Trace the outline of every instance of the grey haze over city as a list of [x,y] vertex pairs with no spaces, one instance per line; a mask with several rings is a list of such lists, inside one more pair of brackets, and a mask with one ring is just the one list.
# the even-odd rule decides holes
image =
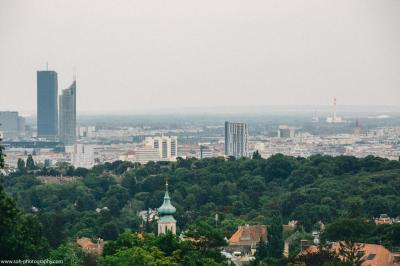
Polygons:
[[400,1],[350,1],[346,0],[324,1],[315,0],[303,1],[174,1],[34,1],[0,0],[0,110],[18,110],[23,114],[36,115],[36,71],[46,69],[46,61],[50,69],[58,72],[59,91],[70,85],[76,71],[78,88],[77,107],[79,113],[110,113],[133,114],[140,112],[163,110],[189,110],[202,111],[221,108],[226,111],[239,109],[250,110],[255,106],[281,105],[286,106],[330,106],[334,97],[338,98],[338,106],[390,106],[398,110],[400,98]]

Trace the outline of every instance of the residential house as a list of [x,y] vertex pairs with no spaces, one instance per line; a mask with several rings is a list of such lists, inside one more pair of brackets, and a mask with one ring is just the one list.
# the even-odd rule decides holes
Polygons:
[[104,242],[103,240],[99,238],[97,239],[97,243],[93,243],[90,238],[83,237],[76,240],[77,244],[86,252],[90,253],[97,256],[102,254],[104,246]]

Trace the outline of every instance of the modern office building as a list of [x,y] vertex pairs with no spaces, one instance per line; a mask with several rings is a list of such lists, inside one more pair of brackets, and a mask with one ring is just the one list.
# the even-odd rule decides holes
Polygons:
[[145,138],[145,146],[149,146],[153,148],[158,150],[159,154],[160,160],[169,161],[175,161],[177,157],[177,150],[178,144],[177,137],[175,136],[159,136],[155,137],[149,137]]
[[60,114],[59,121],[60,129],[59,127],[60,141],[66,145],[73,145],[76,141],[76,130],[77,132],[76,125],[76,80],[75,79],[71,85],[68,88],[63,90],[59,98],[60,106],[59,114]]
[[58,138],[58,84],[57,73],[54,71],[44,70],[46,71],[37,71],[37,134],[39,138],[54,139]]
[[278,128],[278,138],[293,138],[295,133],[294,129],[289,127],[290,126],[284,125],[280,125]]
[[234,156],[235,158],[248,157],[248,127],[246,123],[233,123],[226,121],[225,124],[225,156]]
[[19,113],[15,111],[0,111],[0,132],[1,130],[4,134],[4,139],[9,139],[17,137],[23,135],[25,132],[25,120],[23,117],[19,116]]
[[150,161],[175,161],[177,157],[177,147],[178,145],[176,136],[158,136],[154,137],[146,137],[142,145],[140,145],[136,148],[135,155],[135,161],[144,164]]

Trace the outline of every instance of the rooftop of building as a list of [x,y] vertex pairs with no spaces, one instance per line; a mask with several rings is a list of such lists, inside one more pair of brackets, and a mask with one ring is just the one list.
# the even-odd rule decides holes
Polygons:
[[[400,266],[400,253],[393,253],[383,246],[376,244],[360,243],[356,243],[364,253],[364,262],[360,265],[365,266]],[[318,252],[319,248],[315,245],[311,245],[304,250],[299,253],[299,255],[304,255]],[[340,248],[340,242],[336,242],[332,244],[331,249],[337,253],[339,252]]]
[[83,237],[76,240],[77,243],[81,248],[87,252],[97,255],[101,255],[103,251],[104,245],[104,243],[102,239],[98,239],[97,243],[93,243],[92,240],[86,237]]
[[170,197],[168,191],[168,184],[166,181],[166,190],[165,192],[164,199],[163,203],[157,210],[160,215],[171,215],[175,213],[176,212],[176,208],[171,204]]
[[265,240],[267,236],[267,229],[266,225],[251,225],[245,224],[247,225],[239,226],[237,230],[234,234],[233,234],[229,240],[229,244],[232,245],[238,245],[245,244],[250,242],[254,243],[255,242],[259,242],[261,237],[264,241]]

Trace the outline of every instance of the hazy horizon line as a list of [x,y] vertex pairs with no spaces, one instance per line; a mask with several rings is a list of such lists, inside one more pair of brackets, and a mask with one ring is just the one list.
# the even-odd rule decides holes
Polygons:
[[[101,111],[85,110],[78,110],[78,116],[87,115],[152,115],[175,114],[182,114],[183,111],[186,114],[239,114],[237,113],[254,114],[268,112],[288,113],[295,112],[312,112],[316,113],[320,112],[324,113],[331,112],[333,107],[332,105],[310,104],[288,105],[273,105],[269,104],[267,105],[247,105],[211,106],[207,107],[195,106],[180,107],[150,108],[138,108],[134,109]],[[377,113],[375,112],[395,113],[400,112],[400,106],[392,105],[372,105],[355,104],[351,105],[337,105],[337,111],[346,113],[348,112]],[[25,117],[36,117],[36,111],[30,110],[31,111],[5,110],[1,109],[0,111],[15,111]]]

